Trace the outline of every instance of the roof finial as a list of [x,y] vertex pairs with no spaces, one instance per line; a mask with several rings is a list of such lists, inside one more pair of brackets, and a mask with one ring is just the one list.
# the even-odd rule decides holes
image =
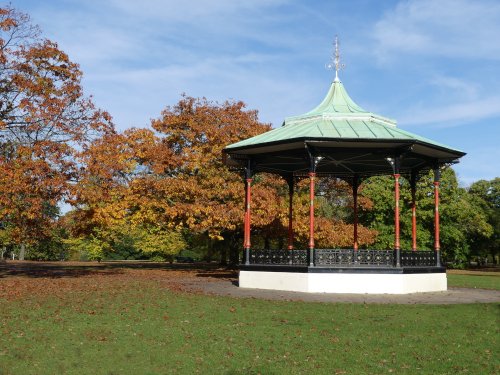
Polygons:
[[327,66],[328,69],[335,69],[335,77],[334,82],[340,82],[338,75],[339,70],[343,69],[346,66],[340,62],[340,57],[339,44],[338,37],[336,34],[335,39],[335,44],[334,42],[335,47],[335,51],[331,61]]

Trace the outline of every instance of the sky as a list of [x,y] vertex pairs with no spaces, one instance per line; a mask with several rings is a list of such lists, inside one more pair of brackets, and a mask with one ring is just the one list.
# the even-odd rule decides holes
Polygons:
[[57,43],[82,68],[84,93],[93,96],[95,104],[112,115],[117,129],[122,130],[132,127],[149,127],[151,119],[158,118],[165,107],[175,105],[184,94],[216,101],[243,100],[249,109],[258,109],[260,120],[278,128],[286,117],[306,113],[322,101],[335,75],[326,65],[331,62],[334,38],[338,35],[344,69],[338,74],[351,98],[364,109],[397,120],[398,127],[466,152],[460,163],[455,166],[462,187],[481,179],[490,180],[500,175],[500,0],[317,0],[84,0],[11,0],[12,6],[30,15],[33,22],[41,27],[43,36]]

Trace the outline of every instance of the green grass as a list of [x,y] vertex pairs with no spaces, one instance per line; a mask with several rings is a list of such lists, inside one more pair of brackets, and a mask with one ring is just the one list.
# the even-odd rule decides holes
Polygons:
[[0,374],[232,374],[461,374],[493,374],[500,372],[498,336],[499,304],[453,305],[412,305],[330,304],[239,299],[172,292],[151,281],[131,282],[121,287],[108,287],[47,296],[36,296],[19,300],[0,300]]
[[479,274],[475,274],[471,272],[465,274],[448,273],[447,278],[449,287],[453,287],[476,288],[485,289],[500,290],[500,273],[492,273],[491,275]]

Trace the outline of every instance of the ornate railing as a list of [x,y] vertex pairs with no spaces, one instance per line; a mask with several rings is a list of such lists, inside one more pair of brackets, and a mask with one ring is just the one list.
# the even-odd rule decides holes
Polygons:
[[422,251],[401,251],[401,266],[408,267],[436,266],[436,253],[433,251]]
[[[392,250],[372,250],[362,249],[355,251],[352,249],[314,249],[314,265],[320,267],[364,267],[368,266],[373,267],[394,267],[396,264],[395,252]],[[249,261],[251,265],[300,265],[304,266],[308,265],[308,250],[265,250],[251,249],[249,255]],[[400,251],[400,263],[402,267],[427,267],[436,265],[436,254],[432,251]]]
[[392,266],[394,263],[394,252],[391,250],[364,250],[364,249],[355,251],[351,249],[319,249],[315,251],[315,264],[319,266]]
[[280,265],[307,265],[307,250],[255,250],[251,249],[250,252],[250,264]]

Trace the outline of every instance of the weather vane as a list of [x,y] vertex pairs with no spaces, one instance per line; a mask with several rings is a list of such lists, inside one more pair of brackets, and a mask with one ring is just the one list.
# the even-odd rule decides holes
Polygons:
[[340,57],[339,46],[338,37],[336,34],[335,39],[335,49],[334,54],[330,63],[326,65],[327,70],[328,69],[335,69],[335,82],[340,81],[338,77],[338,72],[346,66],[340,62]]

